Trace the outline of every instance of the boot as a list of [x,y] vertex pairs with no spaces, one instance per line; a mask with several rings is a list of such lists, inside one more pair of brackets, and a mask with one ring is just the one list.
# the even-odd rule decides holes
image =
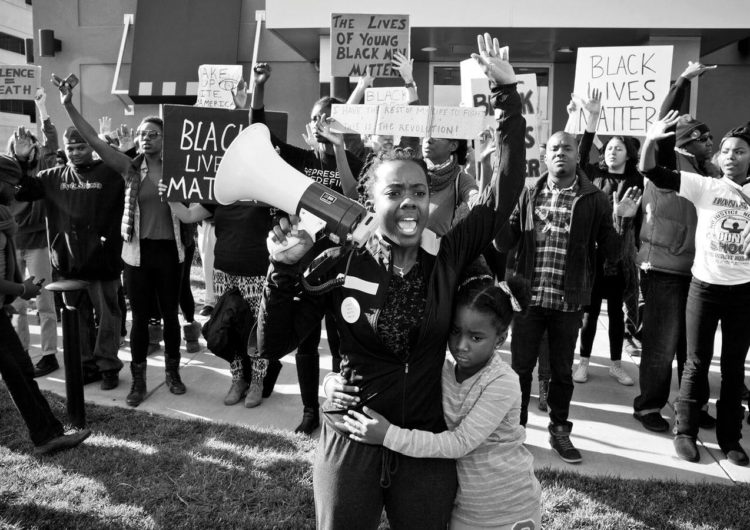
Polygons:
[[253,408],[258,406],[262,403],[263,383],[268,370],[269,361],[256,356],[256,357],[250,356],[250,362],[251,380],[247,395],[246,394],[244,405],[247,408]]
[[319,400],[318,396],[319,384],[319,360],[318,356],[312,355],[295,355],[299,385],[302,401],[304,407],[302,420],[295,430],[296,433],[302,433],[310,435],[319,427]]
[[273,391],[276,382],[279,374],[282,368],[282,363],[277,360],[269,361],[269,365],[267,370],[266,375],[263,380],[263,384],[262,397],[265,398],[269,397]]
[[130,393],[127,395],[126,400],[127,404],[134,407],[139,405],[146,397],[146,369],[147,363],[144,361],[140,363],[131,362],[132,383]]
[[202,348],[199,342],[199,338],[201,337],[201,327],[199,323],[194,321],[187,324],[183,325],[183,332],[186,345],[186,353],[196,353],[200,352]]
[[178,395],[184,394],[186,392],[186,388],[181,379],[179,372],[180,359],[167,358],[165,366],[165,378],[166,384],[171,393]]
[[235,358],[230,364],[230,372],[232,376],[232,384],[227,394],[224,399],[224,404],[230,406],[235,404],[242,400],[247,392],[249,385],[245,379],[242,364],[242,360],[239,358]]
[[548,404],[547,402],[549,390],[549,380],[543,380],[539,379],[539,393],[538,410],[545,412],[548,410]]

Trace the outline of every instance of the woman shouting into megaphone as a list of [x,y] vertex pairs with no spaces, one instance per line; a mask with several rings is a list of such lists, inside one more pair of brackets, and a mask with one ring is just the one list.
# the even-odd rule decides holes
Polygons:
[[318,268],[306,278],[313,284],[343,277],[343,284],[318,297],[300,289],[302,257],[313,243],[305,234],[296,232],[296,218],[281,220],[269,234],[269,243],[283,246],[289,236],[297,236],[299,243],[273,255],[259,312],[258,338],[260,355],[275,360],[294,350],[327,311],[333,315],[341,343],[341,373],[326,379],[325,388],[332,393],[325,404],[322,431],[313,470],[317,528],[377,528],[384,507],[392,528],[446,528],[457,488],[456,469],[454,460],[413,458],[349,439],[349,433],[335,426],[342,414],[365,405],[383,414],[391,423],[406,428],[440,432],[446,429],[441,402],[440,378],[450,328],[453,297],[463,270],[479,256],[505,224],[515,206],[523,184],[525,157],[524,138],[525,126],[513,68],[489,38],[490,47],[481,46],[477,59],[492,82],[493,104],[502,111],[496,132],[499,164],[492,183],[482,194],[473,210],[441,239],[440,249],[433,254],[420,246],[429,213],[429,179],[425,164],[413,150],[398,148],[380,155],[369,168],[363,184],[366,202],[381,226],[369,242],[324,271]]

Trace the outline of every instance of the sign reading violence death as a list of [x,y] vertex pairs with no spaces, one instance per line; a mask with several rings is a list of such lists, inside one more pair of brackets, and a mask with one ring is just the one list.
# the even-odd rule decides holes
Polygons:
[[235,107],[232,92],[235,88],[242,77],[242,65],[200,65],[198,72],[199,77],[199,81],[196,106],[217,108],[234,109]]
[[410,105],[333,105],[331,116],[333,120],[332,130],[343,133],[349,133],[423,137],[428,135],[441,138],[458,139],[472,139],[482,131],[485,115],[484,109],[463,107],[420,106]]
[[409,57],[410,42],[409,15],[359,14],[332,14],[330,38],[332,76],[339,77],[363,76],[367,73],[374,77],[398,77],[399,73],[392,65],[393,55],[397,52]]
[[[658,110],[669,89],[673,46],[642,46],[638,47],[617,47],[579,48],[577,58],[574,93],[584,98],[594,89],[598,89],[602,94],[602,108],[597,131],[601,135],[619,134],[637,136],[644,136],[650,125],[658,119]],[[586,115],[582,109],[570,118],[567,129],[579,133],[585,129]]]
[[33,100],[40,81],[41,67],[37,66],[21,65],[0,65],[0,100]]
[[163,172],[168,189],[167,198],[171,201],[184,201],[210,203],[216,203],[213,193],[213,187],[215,175],[225,151],[236,137],[249,124],[249,115],[247,110],[234,110],[176,105],[164,105],[162,113],[164,121]]

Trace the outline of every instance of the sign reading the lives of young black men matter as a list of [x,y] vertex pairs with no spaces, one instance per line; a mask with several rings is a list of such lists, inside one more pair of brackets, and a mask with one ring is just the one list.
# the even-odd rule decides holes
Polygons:
[[37,66],[21,65],[0,65],[0,100],[33,100],[40,81],[41,67]]
[[359,14],[332,14],[330,35],[331,63],[332,76],[337,77],[363,76],[367,73],[374,77],[398,77],[399,73],[393,66],[392,62],[396,51],[409,58],[410,38],[409,15]]
[[[602,108],[597,130],[599,135],[610,135],[617,134],[637,136],[644,136],[650,125],[658,119],[658,110],[669,89],[673,49],[673,46],[642,46],[638,47],[620,47],[578,48],[574,93],[584,98],[594,89],[598,89],[602,94]],[[570,117],[566,130],[580,134],[585,128],[587,117],[585,111],[581,110]]]
[[216,203],[213,193],[213,187],[215,175],[225,151],[236,137],[249,124],[249,115],[247,110],[233,110],[175,105],[163,105],[164,131],[163,156],[163,171],[165,182],[168,187],[168,200],[210,203]]

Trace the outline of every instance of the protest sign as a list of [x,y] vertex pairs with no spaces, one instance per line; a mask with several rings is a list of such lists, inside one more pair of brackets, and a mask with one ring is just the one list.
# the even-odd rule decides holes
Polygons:
[[235,108],[232,93],[238,82],[242,77],[242,65],[200,65],[198,73],[199,77],[199,81],[196,106],[203,107],[231,109]]
[[336,132],[404,136],[431,136],[454,139],[471,139],[480,133],[483,128],[484,114],[483,109],[463,107],[440,107],[404,105],[333,105],[331,116],[334,121],[331,128]]
[[[602,110],[596,132],[601,135],[621,135],[644,136],[650,125],[658,119],[658,110],[669,89],[673,46],[637,46],[626,47],[578,48],[574,92],[577,96],[586,97],[594,89],[598,89],[602,94]],[[587,117],[585,111],[580,110],[569,119],[566,131],[578,133],[584,132]]]
[[33,100],[40,82],[41,67],[37,66],[21,65],[0,65],[0,100]]
[[389,104],[398,104],[407,105],[409,102],[409,92],[407,88],[403,87],[384,87],[380,88],[366,88],[364,96],[364,104],[368,105]]
[[331,75],[343,77],[362,76],[368,73],[374,77],[398,77],[399,73],[392,65],[394,53],[399,52],[408,57],[410,45],[409,15],[359,14],[333,14],[331,16],[330,44],[331,54]]

